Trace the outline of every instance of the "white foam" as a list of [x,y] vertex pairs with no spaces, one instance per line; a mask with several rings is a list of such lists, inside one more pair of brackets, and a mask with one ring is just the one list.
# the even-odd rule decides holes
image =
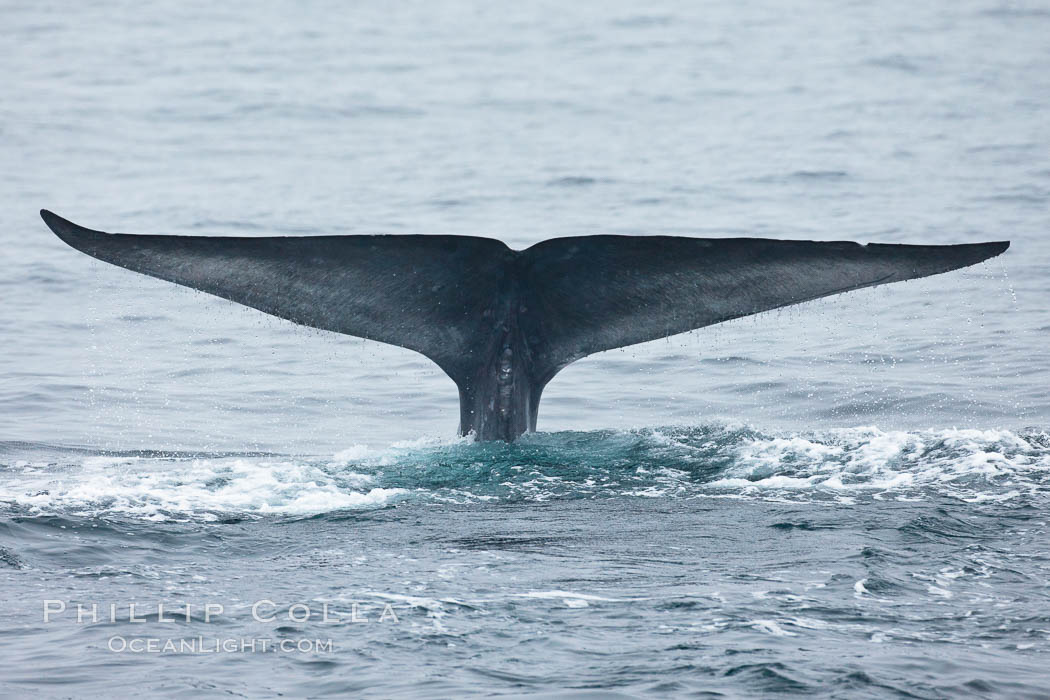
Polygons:
[[581,601],[585,603],[598,601],[603,602],[626,602],[627,599],[610,598],[595,595],[571,592],[559,590],[553,590],[551,591],[531,591],[526,593],[514,594],[518,597],[545,599],[559,599]]
[[358,444],[337,452],[332,459],[336,462],[344,463],[363,460],[374,455],[375,451],[366,445]]
[[56,472],[32,475],[28,478],[0,483],[0,500],[28,507],[36,512],[74,511],[89,514],[108,512],[157,519],[178,515],[216,519],[218,513],[299,515],[321,513],[336,510],[380,505],[408,492],[404,489],[370,487],[371,475],[324,468],[320,465],[296,461],[275,461],[240,458],[187,460],[89,457],[80,463]]
[[440,616],[444,615],[444,606],[442,601],[432,598],[391,593],[371,591],[367,591],[363,594],[370,596],[405,604],[410,606],[424,609],[433,615]]
[[775,620],[761,619],[748,621],[752,628],[775,636],[797,636],[797,634],[784,629]]
[[825,629],[829,627],[829,624],[825,621],[813,618],[801,617],[794,617],[787,620],[788,623],[794,626],[806,629]]
[[465,436],[439,436],[425,435],[416,439],[396,442],[391,445],[391,448],[397,450],[416,450],[461,445],[473,444],[475,440],[473,433]]
[[[876,499],[886,492],[898,492],[901,498],[909,498],[909,492],[931,487],[941,492],[972,502],[1011,500],[1023,494],[1016,482],[1026,483],[1032,488],[1039,488],[1050,467],[1050,451],[1007,430],[946,429],[916,432],[886,431],[866,426],[802,436],[751,437],[737,446],[730,446],[732,464],[721,477],[708,483],[711,488],[755,493],[798,490],[838,492],[876,492]],[[994,487],[1000,485],[1015,487],[1003,492]]]
[[[548,446],[543,435],[531,440],[517,465],[487,468],[488,452],[469,447],[472,438],[425,437],[384,448],[355,444],[322,461],[290,458],[211,458],[205,459],[89,456],[71,464],[17,462],[0,483],[0,500],[43,512],[117,513],[153,519],[192,517],[219,519],[222,513],[307,515],[342,509],[380,506],[408,495],[433,502],[474,503],[512,498],[538,502],[568,496],[627,496],[641,498],[722,498],[851,505],[864,498],[892,501],[920,501],[935,493],[971,503],[1007,503],[1045,490],[1050,476],[1050,448],[1039,434],[1022,436],[1003,430],[950,429],[903,432],[866,426],[820,432],[763,436],[753,431],[703,430],[698,436],[689,429],[672,435],[645,431],[606,443],[596,434],[594,454],[566,451],[556,436]],[[436,459],[454,477],[459,468],[463,482],[431,486],[428,465]],[[719,466],[713,477],[707,469],[696,471],[695,464],[708,465],[714,460]],[[528,453],[535,450],[546,451],[537,463]],[[412,486],[418,468],[419,486]]]

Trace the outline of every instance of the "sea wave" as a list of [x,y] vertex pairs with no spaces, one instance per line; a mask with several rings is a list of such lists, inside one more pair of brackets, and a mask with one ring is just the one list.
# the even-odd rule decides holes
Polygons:
[[44,456],[40,445],[20,457],[17,450],[0,451],[0,503],[34,514],[116,515],[153,520],[182,519],[216,520],[234,515],[250,517],[299,516],[418,502],[465,504],[596,498],[735,498],[837,503],[886,500],[920,500],[945,497],[967,502],[1023,503],[1046,494],[1050,479],[1050,436],[1044,431],[944,429],[907,432],[865,427],[798,433],[768,433],[746,426],[712,425],[698,427],[533,434],[514,444],[475,443],[468,438],[423,438],[378,449],[357,444],[326,458],[261,455],[99,455],[70,450]]

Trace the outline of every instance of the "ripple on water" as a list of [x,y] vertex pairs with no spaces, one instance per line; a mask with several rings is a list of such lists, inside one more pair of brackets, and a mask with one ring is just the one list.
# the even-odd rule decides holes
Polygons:
[[[460,503],[517,502],[605,498],[731,498],[828,503],[923,500],[944,497],[968,503],[992,502],[1022,506],[1044,495],[1050,471],[1050,442],[1043,431],[970,430],[884,431],[872,426],[806,433],[765,433],[746,426],[711,425],[698,427],[528,435],[516,444],[474,443],[468,438],[444,439],[425,438],[380,449],[354,445],[327,459],[274,455],[184,455],[143,452],[101,455],[37,445],[2,450],[0,501],[33,513],[111,514],[158,520],[312,515],[391,506],[404,502]],[[919,524],[924,537],[946,537],[969,529],[946,515],[943,522]],[[831,526],[812,520],[776,522],[772,528],[804,530]]]

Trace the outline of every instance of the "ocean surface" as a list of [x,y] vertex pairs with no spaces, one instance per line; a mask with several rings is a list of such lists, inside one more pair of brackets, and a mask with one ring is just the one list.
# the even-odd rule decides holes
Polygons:
[[[878,3],[681,2],[477,3],[447,2],[65,3],[7,1],[0,4],[0,529],[0,695],[7,697],[450,697],[525,695],[566,698],[811,696],[845,698],[1048,697],[1050,687],[1050,8],[1036,0]],[[295,326],[240,306],[100,263],[63,245],[38,218],[44,207],[89,227],[113,231],[207,235],[446,233],[492,236],[520,248],[554,236],[619,233],[936,243],[1012,240],[1008,254],[967,270],[826,299],[584,359],[563,371],[545,390],[537,432],[510,446],[456,438],[457,390],[435,365],[410,351]]]

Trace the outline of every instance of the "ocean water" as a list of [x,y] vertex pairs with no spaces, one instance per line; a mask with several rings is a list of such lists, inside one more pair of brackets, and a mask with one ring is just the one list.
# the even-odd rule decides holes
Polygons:
[[[822,3],[473,3],[452,0],[426,3],[3,3],[0,7],[0,245],[0,694],[12,697],[454,697],[496,695],[559,697],[1045,697],[1050,694],[1050,308],[1050,11],[1042,2]],[[942,243],[1012,240],[1006,256],[947,275],[843,295],[585,359],[564,370],[545,390],[537,432],[510,446],[455,437],[458,406],[454,384],[419,354],[296,326],[230,303],[105,265],[63,246],[37,217],[40,207],[101,230],[202,235],[449,233],[492,236],[520,248],[554,236],[617,233]]]

